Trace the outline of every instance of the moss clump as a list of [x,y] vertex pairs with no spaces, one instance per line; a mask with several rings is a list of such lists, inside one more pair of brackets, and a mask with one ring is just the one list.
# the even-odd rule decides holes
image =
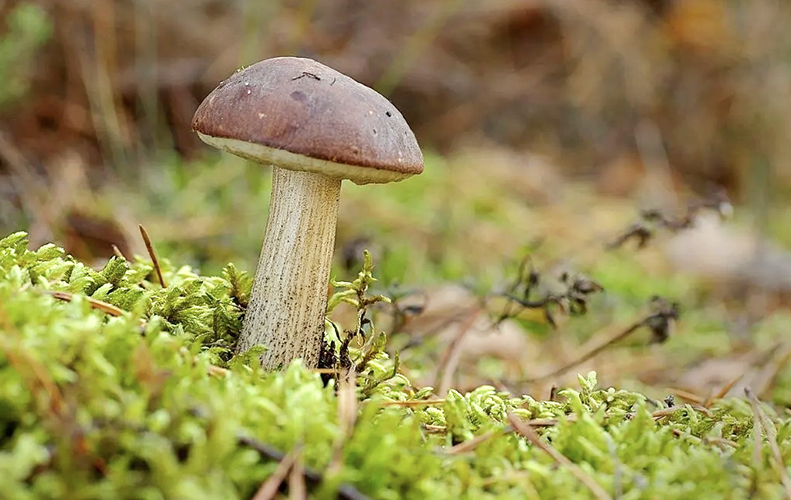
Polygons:
[[[279,454],[301,447],[310,494],[316,498],[350,498],[354,491],[372,498],[543,498],[591,498],[593,493],[577,476],[510,428],[508,414],[531,421],[543,438],[614,498],[716,499],[727,498],[778,498],[783,494],[781,461],[791,460],[791,422],[764,408],[775,432],[754,433],[754,408],[745,400],[725,400],[707,409],[685,406],[672,409],[634,393],[597,389],[594,374],[580,378],[580,388],[561,391],[563,402],[541,402],[527,396],[515,398],[485,386],[465,395],[451,391],[443,401],[425,401],[431,389],[416,391],[403,376],[385,376],[393,365],[382,352],[359,351],[370,371],[360,376],[355,424],[349,429],[339,416],[335,382],[324,384],[320,376],[295,363],[282,373],[266,374],[247,361],[250,357],[233,358],[230,354],[249,287],[245,277],[229,266],[220,277],[200,277],[187,268],[165,267],[168,289],[150,282],[151,264],[112,259],[102,271],[90,270],[52,245],[29,251],[25,234],[19,232],[0,241],[0,471],[5,499],[77,499],[250,498],[277,467]],[[354,282],[346,283],[345,297],[363,303],[362,295],[347,292],[370,282],[365,272]],[[379,345],[379,335],[369,335],[369,345]],[[371,376],[382,379],[372,387]],[[780,456],[771,450],[776,441]]]

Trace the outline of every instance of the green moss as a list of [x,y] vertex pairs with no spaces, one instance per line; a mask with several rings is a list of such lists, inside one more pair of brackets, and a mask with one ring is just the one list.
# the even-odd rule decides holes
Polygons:
[[[250,498],[278,463],[253,442],[286,452],[301,444],[306,466],[324,475],[318,485],[309,481],[314,498],[335,498],[339,486],[353,487],[372,498],[515,498],[568,499],[593,497],[591,491],[570,472],[509,427],[509,411],[523,419],[556,419],[538,430],[543,440],[578,466],[615,499],[675,499],[778,498],[783,492],[779,468],[767,443],[756,449],[751,404],[741,399],[722,400],[707,410],[684,406],[662,414],[651,414],[666,406],[635,393],[597,387],[595,373],[580,378],[579,388],[561,390],[560,401],[538,401],[529,396],[513,397],[485,385],[465,395],[451,390],[442,403],[394,406],[383,403],[433,398],[428,388],[417,392],[401,374],[391,378],[394,363],[380,350],[382,338],[373,327],[351,355],[371,359],[359,380],[357,421],[347,436],[339,419],[335,385],[296,363],[279,373],[265,373],[245,361],[256,357],[230,357],[249,289],[249,279],[229,265],[220,276],[202,278],[189,269],[163,264],[168,289],[158,287],[149,262],[112,259],[102,271],[93,271],[52,246],[29,251],[24,232],[0,240],[0,471],[5,499],[72,499]],[[369,264],[354,282],[338,283],[338,300],[372,303],[363,290],[372,279]],[[785,461],[791,460],[791,421],[765,408],[777,429],[777,440]],[[327,472],[337,442],[341,442],[340,465]],[[464,452],[451,446],[482,439]],[[365,390],[370,379],[379,381],[374,390]],[[365,328],[359,324],[343,326],[349,330]],[[120,309],[109,313],[105,303]]]

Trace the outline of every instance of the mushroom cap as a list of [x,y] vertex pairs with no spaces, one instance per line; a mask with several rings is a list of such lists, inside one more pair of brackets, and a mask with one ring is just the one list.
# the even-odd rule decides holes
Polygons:
[[262,61],[240,70],[217,86],[202,102],[193,117],[192,128],[207,144],[259,163],[276,165],[281,168],[319,173],[334,177],[349,179],[357,184],[393,182],[423,172],[423,156],[412,131],[399,111],[381,94],[345,75],[311,59],[291,57],[278,57]]

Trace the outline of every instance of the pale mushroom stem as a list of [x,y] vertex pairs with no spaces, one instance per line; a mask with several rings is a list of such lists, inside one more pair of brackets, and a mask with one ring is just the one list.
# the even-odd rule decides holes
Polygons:
[[288,170],[276,167],[273,171],[273,182],[266,233],[250,299],[237,349],[241,353],[258,344],[264,344],[268,349],[262,356],[261,362],[264,369],[273,370],[286,365],[296,358],[301,358],[305,366],[312,368],[318,365],[321,342],[324,330],[329,278],[335,238],[341,180],[320,174]]

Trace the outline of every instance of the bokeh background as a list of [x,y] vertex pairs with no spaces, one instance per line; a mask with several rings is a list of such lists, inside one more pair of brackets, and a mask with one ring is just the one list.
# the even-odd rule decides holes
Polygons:
[[[634,320],[652,295],[670,296],[687,312],[679,333],[660,346],[648,345],[647,336],[614,346],[575,370],[597,369],[603,381],[702,398],[737,379],[778,395],[791,349],[784,343],[786,294],[791,288],[791,216],[787,209],[791,170],[791,4],[782,0],[287,0],[0,0],[0,233],[27,229],[35,246],[52,240],[79,258],[100,265],[117,249],[127,257],[146,254],[136,226],[144,224],[162,258],[213,274],[230,260],[252,273],[265,228],[270,170],[206,148],[189,129],[192,114],[205,95],[238,67],[280,54],[312,57],[378,90],[394,102],[413,128],[426,156],[425,174],[392,186],[343,186],[334,276],[353,277],[362,247],[373,250],[382,289],[399,299],[409,318],[388,322],[412,376],[427,384],[466,386],[487,381],[514,390],[542,391],[574,378],[574,371],[542,382],[529,381],[583,352],[585,346]],[[510,281],[527,252],[549,277],[560,268],[585,272],[607,289],[584,319],[569,319],[553,330],[540,314],[525,314],[496,330],[480,311],[481,297]],[[664,231],[644,250],[606,248],[646,207],[683,215],[689,201],[726,194],[736,208],[733,219],[707,218],[688,231]]]

